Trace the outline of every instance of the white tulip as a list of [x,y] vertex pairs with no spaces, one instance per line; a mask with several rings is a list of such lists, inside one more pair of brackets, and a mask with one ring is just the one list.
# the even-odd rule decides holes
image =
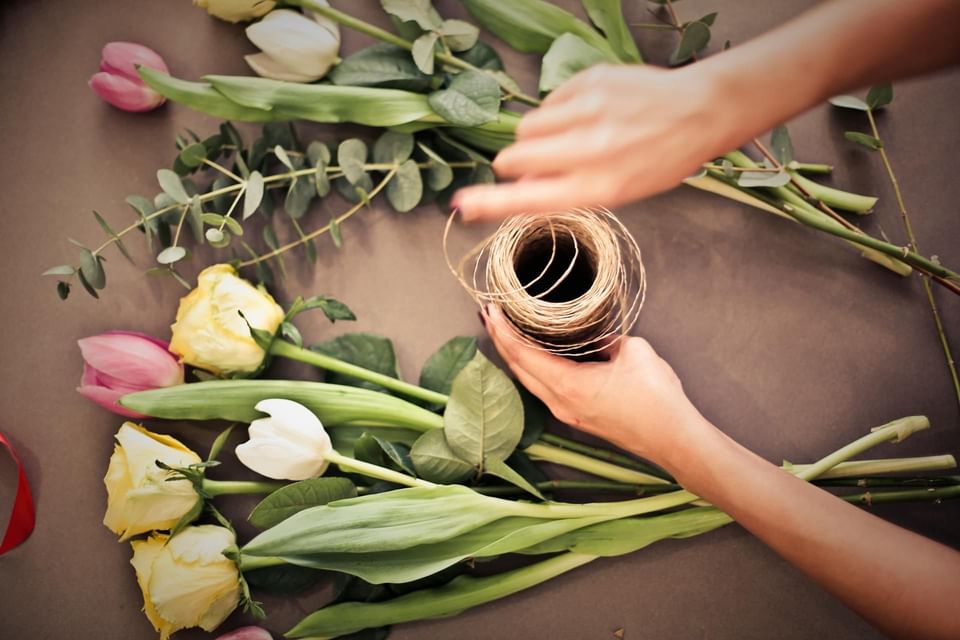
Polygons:
[[249,40],[260,49],[261,53],[244,56],[245,60],[258,75],[271,79],[296,82],[313,82],[324,76],[333,64],[337,63],[340,44],[339,26],[333,21],[314,13],[307,15],[288,9],[279,9],[271,12],[258,22],[246,27],[246,34]]

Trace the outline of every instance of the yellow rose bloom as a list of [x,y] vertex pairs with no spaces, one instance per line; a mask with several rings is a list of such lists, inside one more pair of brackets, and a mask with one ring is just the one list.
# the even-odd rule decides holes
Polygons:
[[239,580],[240,576],[236,563],[223,555],[223,551],[235,544],[234,535],[226,528],[214,525],[189,526],[173,537],[156,533],[147,539],[132,541],[133,556],[131,560],[144,600],[144,612],[162,640],[166,640],[177,630],[193,627],[200,627],[209,632],[217,628],[239,604],[241,592]]
[[206,9],[209,14],[226,21],[233,23],[241,21],[248,21],[266,14],[272,10],[276,3],[272,0],[193,0],[196,6]]
[[117,441],[104,481],[108,496],[107,508],[103,521],[104,525],[125,540],[134,535],[148,531],[169,529],[194,507],[200,498],[189,480],[167,481],[171,474],[155,465],[158,460],[170,466],[184,467],[201,462],[201,457],[172,437],[153,433],[129,421],[122,425],[115,437]]
[[248,325],[272,333],[276,332],[284,317],[284,311],[269,294],[239,277],[232,265],[220,264],[206,268],[198,275],[198,286],[181,300],[172,332],[169,350],[180,356],[183,362],[209,371],[217,375],[253,372],[260,366],[266,355],[250,334]]

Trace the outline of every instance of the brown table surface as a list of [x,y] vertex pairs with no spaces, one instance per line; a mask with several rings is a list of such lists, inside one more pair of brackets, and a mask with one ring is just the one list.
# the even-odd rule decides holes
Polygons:
[[[37,499],[38,527],[27,544],[0,560],[0,635],[7,640],[54,638],[153,638],[143,614],[128,552],[101,523],[106,496],[101,482],[120,420],[74,393],[82,365],[75,340],[110,329],[133,329],[165,337],[182,291],[173,282],[148,280],[141,273],[151,258],[133,241],[140,268],[109,254],[108,287],[98,302],[78,290],[63,304],[40,272],[75,257],[67,236],[92,244],[102,237],[89,212],[95,208],[116,225],[131,220],[125,196],[156,193],[155,171],[173,159],[173,136],[186,126],[207,135],[219,121],[172,104],[147,115],[126,114],[104,105],[86,86],[104,43],[118,39],[145,43],[163,54],[175,75],[193,78],[209,72],[249,74],[240,54],[253,51],[240,28],[209,19],[187,2],[4,2],[0,22],[3,213],[0,217],[0,252],[3,262],[3,366],[0,372],[0,427],[20,449]],[[729,435],[771,460],[811,461],[892,418],[919,413],[929,415],[934,427],[902,445],[878,448],[876,456],[960,453],[958,410],[919,278],[902,279],[864,260],[842,243],[726,200],[685,188],[618,210],[643,247],[650,295],[635,333],[647,337],[678,372],[695,404]],[[874,638],[877,632],[744,531],[733,525],[693,540],[664,542],[627,557],[601,560],[536,589],[448,620],[401,626],[395,638],[608,638],[621,627],[629,638]],[[458,334],[480,334],[482,348],[491,353],[469,299],[447,272],[439,247],[445,216],[432,205],[402,216],[379,203],[344,226],[342,252],[323,241],[316,270],[299,263],[278,296],[287,300],[297,293],[329,293],[347,302],[360,318],[355,324],[328,325],[320,316],[304,316],[299,323],[308,340],[326,339],[346,330],[375,331],[394,338],[405,377],[414,378],[423,360],[446,339]],[[879,120],[924,252],[960,265],[956,145],[960,137],[960,72],[897,84],[895,103]],[[824,105],[790,123],[799,158],[837,164],[834,184],[881,196],[881,205],[864,227],[901,243],[904,234],[879,160],[842,139],[843,130],[864,127],[856,114],[839,114]],[[727,0],[692,0],[677,7],[686,19],[719,9],[712,48],[727,39],[740,43],[800,12],[807,2],[744,3]],[[875,513],[948,544],[960,546],[960,502],[947,504],[877,507]],[[293,601],[267,600],[269,627],[277,636],[326,597],[321,588]],[[960,351],[960,298],[937,290],[945,323]],[[537,59],[504,52],[509,68],[529,90],[535,88]],[[648,60],[663,63],[669,51],[669,34],[644,32],[641,45]],[[165,427],[202,451],[213,438],[209,428],[183,425]],[[0,505],[9,505],[15,476],[9,462],[0,462]],[[465,248],[491,228],[457,228],[455,245]],[[378,3],[366,0],[350,9],[385,25]],[[631,22],[648,21],[644,2],[625,2]],[[368,42],[356,33],[344,32],[344,49],[351,52]],[[445,16],[463,14],[457,2],[439,2]],[[331,138],[331,128],[313,127],[303,130]],[[219,477],[241,476],[232,464]],[[236,614],[223,630],[247,620]]]

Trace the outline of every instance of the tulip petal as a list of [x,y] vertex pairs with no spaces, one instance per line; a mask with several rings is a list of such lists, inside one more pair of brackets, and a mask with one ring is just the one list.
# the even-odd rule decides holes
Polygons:
[[260,627],[254,626],[245,626],[234,630],[225,634],[219,636],[214,640],[273,640],[270,632]]
[[128,391],[141,390],[175,385],[183,383],[183,368],[176,358],[158,340],[129,332],[111,332],[80,339],[78,342],[84,361],[100,373],[108,375],[113,380],[107,380],[105,385],[113,387],[123,385]]
[[246,34],[249,40],[289,73],[308,76],[314,81],[323,76],[337,59],[340,45],[339,35],[333,35],[328,29],[300,13],[287,9],[279,9],[270,13],[260,21],[247,27]]
[[317,477],[323,474],[329,464],[323,458],[312,452],[293,446],[287,441],[271,438],[253,438],[249,441],[238,445],[235,450],[236,456],[244,466],[264,476],[272,479],[297,481]]
[[255,73],[260,76],[266,78],[283,81],[306,83],[318,79],[315,77],[296,73],[288,70],[282,65],[276,61],[267,54],[262,53],[245,55],[244,59]]
[[116,75],[120,75],[136,83],[143,84],[136,70],[136,66],[143,66],[169,73],[168,69],[162,57],[153,50],[143,45],[127,42],[112,42],[103,46],[100,70]]
[[137,84],[125,77],[104,72],[98,72],[91,77],[89,85],[98,96],[113,106],[125,111],[140,112],[152,110],[165,102],[165,97],[142,84]]
[[118,400],[126,393],[122,391],[114,390],[100,386],[82,385],[76,389],[80,394],[104,408],[122,416],[137,419],[149,417],[117,404]]

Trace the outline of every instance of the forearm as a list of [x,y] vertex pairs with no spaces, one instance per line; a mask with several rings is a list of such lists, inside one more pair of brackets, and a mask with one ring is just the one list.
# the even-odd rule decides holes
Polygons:
[[729,148],[734,148],[834,95],[883,82],[892,81],[941,68],[960,61],[960,2],[952,0],[835,0],[822,4],[793,20],[753,40],[690,66],[684,70],[716,84],[720,104],[740,105],[735,109],[716,114],[725,121]]
[[960,553],[882,520],[796,478],[750,452],[705,422],[680,437],[664,465],[684,486],[718,506],[764,542],[884,632],[899,637],[960,638],[960,619],[954,613],[953,595],[960,584]]

